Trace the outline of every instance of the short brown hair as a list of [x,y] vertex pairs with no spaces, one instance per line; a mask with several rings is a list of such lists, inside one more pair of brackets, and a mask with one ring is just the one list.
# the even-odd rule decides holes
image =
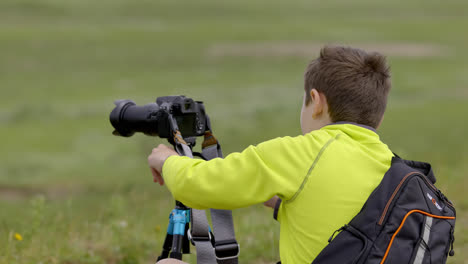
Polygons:
[[325,46],[321,51],[319,57],[311,62],[306,69],[305,78],[306,104],[311,103],[310,92],[314,88],[319,92],[323,93],[327,100],[329,108],[329,114],[333,122],[344,121],[353,122],[369,126],[376,128],[379,124],[385,111],[387,102],[387,97],[391,87],[390,70],[385,57],[377,52],[369,53],[362,50],[349,47],[337,46]]

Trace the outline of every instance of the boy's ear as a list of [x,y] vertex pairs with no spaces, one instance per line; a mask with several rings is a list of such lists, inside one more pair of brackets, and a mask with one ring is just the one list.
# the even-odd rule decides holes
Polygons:
[[376,128],[374,129],[378,129],[381,125],[384,119],[385,115],[382,115],[382,116]]
[[313,109],[312,118],[314,118],[314,119],[318,117],[323,113],[324,109],[324,103],[325,103],[323,95],[322,95],[315,89],[311,89],[310,94]]

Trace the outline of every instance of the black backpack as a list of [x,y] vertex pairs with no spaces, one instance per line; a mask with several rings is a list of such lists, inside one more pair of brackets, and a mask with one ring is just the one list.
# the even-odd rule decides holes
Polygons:
[[[336,231],[329,239],[329,243],[314,260],[312,264],[359,264],[364,263],[381,264],[385,263],[434,264],[445,263],[448,254],[453,255],[454,232],[456,212],[452,203],[433,185],[436,180],[429,163],[404,160],[398,157],[393,157],[390,169],[386,173],[382,181],[371,194],[359,213],[346,225]],[[337,231],[341,231],[334,239],[333,238]]]

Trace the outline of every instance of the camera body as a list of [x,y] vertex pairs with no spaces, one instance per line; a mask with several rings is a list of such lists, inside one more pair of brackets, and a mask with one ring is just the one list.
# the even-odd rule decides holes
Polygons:
[[203,103],[181,95],[182,96],[166,96],[157,98],[156,103],[152,103],[142,106],[138,106],[131,100],[119,100],[115,102],[116,107],[112,111],[110,115],[110,122],[116,130],[112,133],[119,136],[130,137],[136,132],[141,132],[150,136],[158,136],[162,138],[172,138],[174,132],[171,123],[171,119],[176,123],[180,132],[184,138],[190,137],[203,136],[207,128],[207,118]]

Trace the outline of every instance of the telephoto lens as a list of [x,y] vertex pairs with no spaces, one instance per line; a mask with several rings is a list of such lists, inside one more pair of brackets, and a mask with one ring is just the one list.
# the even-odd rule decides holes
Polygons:
[[130,137],[136,132],[141,132],[150,136],[158,136],[158,115],[162,115],[159,112],[159,107],[156,103],[152,103],[142,106],[138,106],[131,100],[119,100],[115,102],[116,107],[112,111],[110,115],[110,122],[116,130],[112,134],[125,137]]

